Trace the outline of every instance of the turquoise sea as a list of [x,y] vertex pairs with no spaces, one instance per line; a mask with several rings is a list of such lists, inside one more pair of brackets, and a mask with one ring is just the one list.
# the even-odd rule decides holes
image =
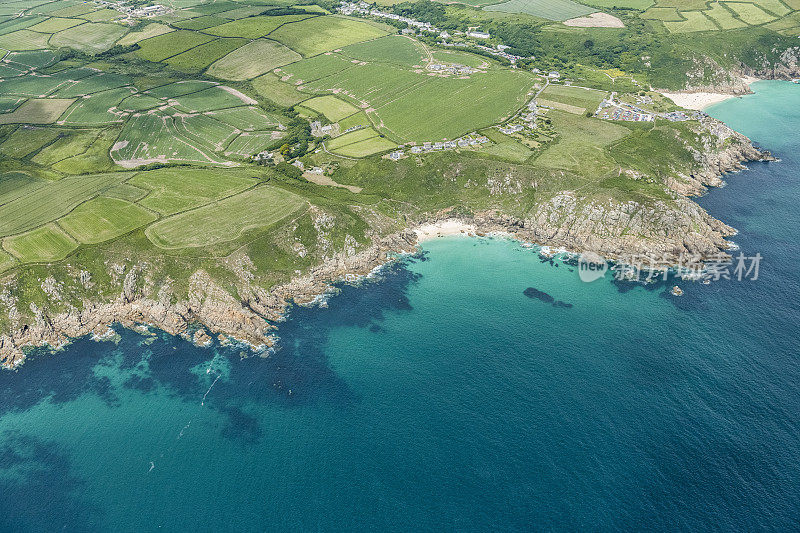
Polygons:
[[[699,201],[712,213],[741,231],[734,239],[746,255],[762,254],[758,280],[681,283],[686,295],[675,298],[666,290],[674,284],[582,283],[574,267],[560,260],[544,261],[532,250],[502,239],[448,238],[427,242],[421,255],[393,264],[359,287],[345,286],[322,307],[294,309],[279,329],[280,347],[270,358],[246,357],[235,348],[200,349],[165,334],[149,337],[121,329],[119,344],[80,339],[59,354],[33,356],[16,372],[0,372],[0,531],[108,530],[131,531],[376,530],[790,530],[800,528],[800,272],[800,85],[761,81],[754,95],[724,102],[710,111],[782,158],[780,163],[757,163]],[[526,296],[532,294],[548,293],[556,302]]]

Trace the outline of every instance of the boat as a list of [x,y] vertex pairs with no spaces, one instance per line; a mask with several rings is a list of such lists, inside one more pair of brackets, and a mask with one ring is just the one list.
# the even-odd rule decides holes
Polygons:
[[800,84],[800,78],[796,79],[793,79],[792,82],[796,84]]

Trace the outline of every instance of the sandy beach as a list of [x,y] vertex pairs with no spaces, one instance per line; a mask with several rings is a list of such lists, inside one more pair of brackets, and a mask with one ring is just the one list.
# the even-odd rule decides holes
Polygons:
[[413,229],[417,236],[419,242],[421,242],[439,237],[463,234],[475,233],[476,230],[474,225],[465,223],[458,220],[448,219],[429,224],[425,224]]
[[661,93],[672,101],[677,105],[687,109],[698,110],[702,110],[712,105],[737,96],[732,94],[712,93],[708,92],[686,93],[666,93]]

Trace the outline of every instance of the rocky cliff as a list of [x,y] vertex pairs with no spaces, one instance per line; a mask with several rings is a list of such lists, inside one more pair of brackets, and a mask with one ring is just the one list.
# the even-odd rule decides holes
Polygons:
[[[335,280],[366,274],[386,261],[390,254],[415,250],[417,235],[408,229],[387,234],[373,231],[370,244],[359,249],[348,246],[305,274],[268,290],[251,282],[249,276],[241,275],[234,291],[224,289],[206,271],[198,270],[189,279],[188,298],[177,298],[168,279],[163,279],[156,266],[143,262],[112,266],[121,281],[121,291],[112,301],[84,301],[77,305],[67,303],[60,296],[59,283],[50,276],[42,282],[42,288],[56,307],[66,311],[56,312],[30,304],[30,313],[17,307],[15,279],[6,280],[0,291],[0,303],[8,312],[12,328],[0,337],[0,363],[9,368],[23,362],[27,347],[42,346],[59,347],[73,338],[92,333],[102,335],[113,322],[130,328],[138,324],[151,324],[171,334],[184,336],[202,345],[210,341],[209,333],[245,342],[257,347],[268,347],[273,342],[270,333],[289,302],[307,303],[325,292]],[[542,202],[524,216],[515,218],[495,209],[474,213],[466,219],[480,232],[502,231],[529,242],[577,251],[593,251],[611,259],[645,255],[675,264],[683,254],[709,258],[729,248],[725,238],[734,234],[735,230],[711,216],[686,196],[702,193],[706,186],[719,186],[723,173],[743,168],[742,162],[767,159],[770,155],[757,150],[748,139],[715,120],[707,118],[701,122],[697,133],[703,136],[703,150],[693,149],[696,171],[672,176],[664,184],[672,198],[668,200],[644,203],[582,197],[577,191],[564,190]],[[452,217],[452,209],[408,220],[409,226]],[[246,265],[250,258],[240,257],[236,261]]]

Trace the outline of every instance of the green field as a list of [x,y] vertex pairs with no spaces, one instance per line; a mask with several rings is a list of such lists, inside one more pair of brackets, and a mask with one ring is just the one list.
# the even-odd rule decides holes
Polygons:
[[87,244],[94,244],[106,241],[123,235],[155,220],[156,215],[137,205],[118,198],[97,197],[79,206],[70,213],[58,220],[58,224],[80,243]]
[[226,23],[229,19],[224,18],[212,15],[207,15],[197,18],[189,19],[174,23],[172,25],[180,29],[195,30],[201,30]]
[[248,157],[265,149],[274,142],[274,136],[270,133],[261,132],[249,133],[245,132],[240,135],[230,143],[226,149],[225,154],[242,157]]
[[203,70],[217,60],[240,47],[247,42],[245,39],[229,39],[219,39],[203,44],[165,60],[165,62],[177,70],[184,72],[198,72]]
[[368,139],[343,146],[336,150],[337,153],[346,157],[350,157],[359,158],[390,150],[396,147],[397,144],[387,139],[376,136]]
[[278,126],[279,121],[267,115],[255,107],[237,107],[221,110],[208,112],[208,115],[219,121],[223,122],[243,131],[270,130],[274,129]]
[[23,263],[48,262],[62,259],[77,248],[78,244],[61,229],[54,224],[48,224],[23,234],[5,238],[2,243],[4,249],[10,253]]
[[32,99],[26,101],[11,113],[0,114],[0,124],[26,123],[29,124],[47,124],[55,122],[73,102],[73,99]]
[[53,129],[22,126],[16,129],[0,146],[0,154],[13,158],[20,159],[40,149],[53,141],[59,136],[59,132]]
[[606,147],[628,135],[631,131],[622,126],[609,122],[596,119],[588,119],[584,117],[557,111],[550,111],[547,115],[552,117],[559,138],[557,142],[547,147],[535,160],[535,164],[555,168],[569,169],[579,173],[600,174],[611,170],[616,167],[616,163],[608,155]]
[[[293,76],[287,83],[295,83],[300,81],[307,82],[316,80],[339,73],[347,69],[354,68],[352,60],[340,54],[326,53],[288,65],[282,68],[280,74]],[[378,43],[381,39],[374,41]]]
[[551,84],[540,94],[539,99],[544,99],[569,105],[580,109],[579,114],[588,110],[593,112],[608,95],[608,92],[569,86]]
[[174,31],[174,29],[168,26],[156,23],[150,23],[141,30],[129,33],[119,40],[118,43],[123,46],[128,46],[140,42],[140,41],[168,33]]
[[729,8],[735,12],[741,20],[751,25],[759,25],[774,20],[776,17],[767,13],[752,3],[736,2],[725,2],[725,6]]
[[[350,45],[342,49],[342,55],[363,61],[393,63],[409,66],[416,64],[421,65],[426,55],[423,45],[417,41],[405,36],[390,35],[369,42]],[[305,79],[314,79],[309,76],[299,76]],[[471,58],[477,58],[477,56],[470,55]]]
[[302,103],[303,107],[309,108],[322,114],[332,122],[336,122],[357,112],[358,109],[346,102],[333,96],[322,96],[307,100]]
[[213,201],[220,200],[254,186],[258,182],[246,172],[238,170],[174,169],[159,169],[136,174],[128,183],[151,192],[139,202],[142,206],[164,215],[170,215],[198,207]]
[[51,166],[70,157],[78,156],[86,152],[89,148],[96,140],[98,136],[98,132],[94,130],[61,131],[49,129],[45,130],[55,134],[53,138],[60,137],[56,141],[42,149],[32,160],[34,162],[40,165]]
[[569,0],[511,0],[507,2],[483,7],[487,11],[496,11],[510,13],[519,13],[532,15],[543,18],[556,21],[561,21],[590,14],[597,11],[597,10]]
[[17,31],[0,36],[0,49],[12,51],[33,50],[47,48],[50,35],[30,31],[26,29],[22,29]]
[[680,14],[687,20],[680,22],[666,22],[664,23],[668,30],[673,33],[680,33],[717,30],[717,26],[702,12],[698,11],[685,11]]
[[333,50],[355,43],[372,39],[385,35],[387,32],[367,23],[359,21],[330,16],[312,18],[281,27],[270,34],[270,38],[275,39],[306,57]]
[[363,129],[359,129],[329,140],[326,144],[328,149],[336,151],[342,147],[369,139],[378,136],[377,132],[371,128],[365,128]]
[[112,47],[116,41],[120,39],[126,32],[125,27],[119,24],[97,23],[87,23],[53,34],[49,42],[52,47],[68,47],[83,51],[90,53],[95,53],[104,51]]
[[736,19],[731,12],[727,9],[719,2],[714,2],[709,4],[710,9],[705,13],[713,20],[724,30],[744,27],[747,25],[740,20]]
[[102,125],[122,122],[124,118],[110,111],[119,105],[121,101],[132,94],[132,89],[123,87],[99,92],[91,95],[87,98],[78,99],[60,118],[63,123],[76,126],[89,126]]
[[207,74],[218,78],[236,81],[248,80],[257,77],[274,69],[302,59],[300,55],[279,43],[264,39],[257,39],[227,54],[209,67]]
[[138,56],[149,61],[158,62],[210,41],[214,39],[214,37],[187,30],[178,30],[173,32],[149,38],[139,42],[140,49],[135,52]]
[[679,22],[685,20],[678,12],[676,8],[672,7],[652,7],[642,14],[642,18],[650,20],[659,20],[665,22]]
[[493,141],[493,144],[486,146],[481,149],[481,153],[491,155],[509,161],[516,163],[523,163],[529,159],[534,154],[531,150],[517,141],[512,137],[506,135],[493,128],[482,132]]
[[[3,217],[0,217],[0,236],[6,236],[30,230],[54,220],[64,215],[81,203],[99,194],[106,189],[128,177],[123,173],[104,174],[70,177],[53,182],[49,182],[32,190],[23,189],[24,194],[3,203]],[[15,194],[13,190],[5,193],[11,195]]]
[[205,246],[236,239],[249,229],[269,227],[300,209],[306,204],[301,197],[279,188],[263,185],[202,207],[175,215],[157,222],[147,228],[146,235],[156,246],[167,249]]
[[252,39],[256,39],[265,36],[282,25],[306,19],[314,15],[287,15],[283,16],[262,16],[246,18],[233,21],[205,30],[206,33],[223,37],[236,37]]
[[29,30],[44,33],[54,33],[84,23],[84,21],[75,19],[53,17],[29,27],[28,28]]

